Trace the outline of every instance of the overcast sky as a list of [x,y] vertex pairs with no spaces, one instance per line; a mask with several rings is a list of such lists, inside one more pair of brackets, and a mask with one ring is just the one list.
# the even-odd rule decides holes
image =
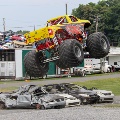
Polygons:
[[65,10],[65,5],[67,2],[68,10],[68,14],[71,14],[73,8],[78,8],[79,4],[87,4],[91,2],[96,3],[100,0],[0,0],[0,31],[4,31],[3,26],[3,18],[5,18],[5,28],[6,30],[10,30],[10,29],[14,31],[23,30],[28,30],[32,31],[34,27],[33,28],[34,24],[36,29],[46,26],[45,25],[47,20],[57,16],[64,15],[65,15],[66,8]]

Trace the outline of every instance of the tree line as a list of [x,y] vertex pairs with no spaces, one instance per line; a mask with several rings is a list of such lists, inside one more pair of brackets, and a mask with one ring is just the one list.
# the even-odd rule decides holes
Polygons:
[[[88,28],[88,32],[91,33],[98,31],[98,32],[100,31],[104,33],[108,38],[111,44],[111,45],[115,46],[119,46],[120,48],[120,0],[102,0],[100,1],[96,4],[91,2],[85,5],[81,4],[79,4],[79,7],[72,10],[72,15],[73,15],[81,19],[86,19],[90,20],[91,24],[91,26],[92,27]],[[98,26],[96,30],[96,22],[98,22]]]

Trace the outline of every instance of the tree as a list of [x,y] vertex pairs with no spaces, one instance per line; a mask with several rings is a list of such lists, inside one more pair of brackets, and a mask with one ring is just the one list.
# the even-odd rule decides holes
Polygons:
[[23,34],[27,33],[31,31],[24,31],[20,30],[15,33],[25,35]]
[[101,1],[100,1],[96,4],[91,2],[86,5],[80,4],[79,7],[72,10],[72,15],[74,15],[79,18],[82,19],[86,19],[90,20],[91,24],[91,28],[90,26],[89,30],[91,33],[95,32],[95,25],[96,17],[100,18],[99,19],[98,23],[99,23],[98,27],[98,31],[104,32],[107,36],[110,42],[112,42],[114,40],[119,42],[120,40],[120,13],[119,15],[120,11],[120,0],[103,0]]

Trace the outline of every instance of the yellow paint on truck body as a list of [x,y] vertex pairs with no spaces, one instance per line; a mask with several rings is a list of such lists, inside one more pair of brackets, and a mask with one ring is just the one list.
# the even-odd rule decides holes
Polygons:
[[[48,19],[46,27],[42,28],[39,29],[25,34],[24,35],[26,39],[26,44],[29,45],[27,44],[32,44],[36,41],[43,40],[47,38],[53,38],[55,34],[55,33],[58,29],[62,29],[61,26],[65,26],[69,24],[77,24],[86,23],[90,24],[90,21],[86,20],[82,20],[77,18],[74,16],[72,17],[74,17],[76,21],[72,21],[71,17],[73,16],[65,15],[64,16],[60,16],[49,20]],[[64,19],[67,21],[64,23],[60,24],[58,23],[54,25],[49,25],[48,23],[52,22],[50,21],[55,22],[53,21],[58,20],[60,19]],[[52,33],[52,34],[50,33],[51,31]]]

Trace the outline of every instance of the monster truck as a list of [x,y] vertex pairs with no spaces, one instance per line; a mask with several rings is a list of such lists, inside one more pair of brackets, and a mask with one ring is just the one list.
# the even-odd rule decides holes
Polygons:
[[[49,62],[54,61],[59,68],[64,68],[62,69],[68,68],[75,67],[82,63],[82,62],[84,58],[84,51],[88,51],[90,55],[95,58],[102,58],[106,56],[109,52],[110,47],[109,42],[107,38],[102,32],[98,32],[88,35],[87,36],[86,28],[88,28],[91,24],[89,20],[82,20],[77,18],[77,17],[70,15],[64,15],[66,16],[61,16],[48,20],[47,23],[46,27],[27,33],[24,35],[26,40],[26,44],[32,44],[34,43],[36,47],[36,50],[33,50],[26,54],[24,58],[24,64],[26,71],[27,74],[34,77],[39,77],[44,76],[47,72],[49,68]],[[49,52],[49,56],[46,56],[46,52]]]

